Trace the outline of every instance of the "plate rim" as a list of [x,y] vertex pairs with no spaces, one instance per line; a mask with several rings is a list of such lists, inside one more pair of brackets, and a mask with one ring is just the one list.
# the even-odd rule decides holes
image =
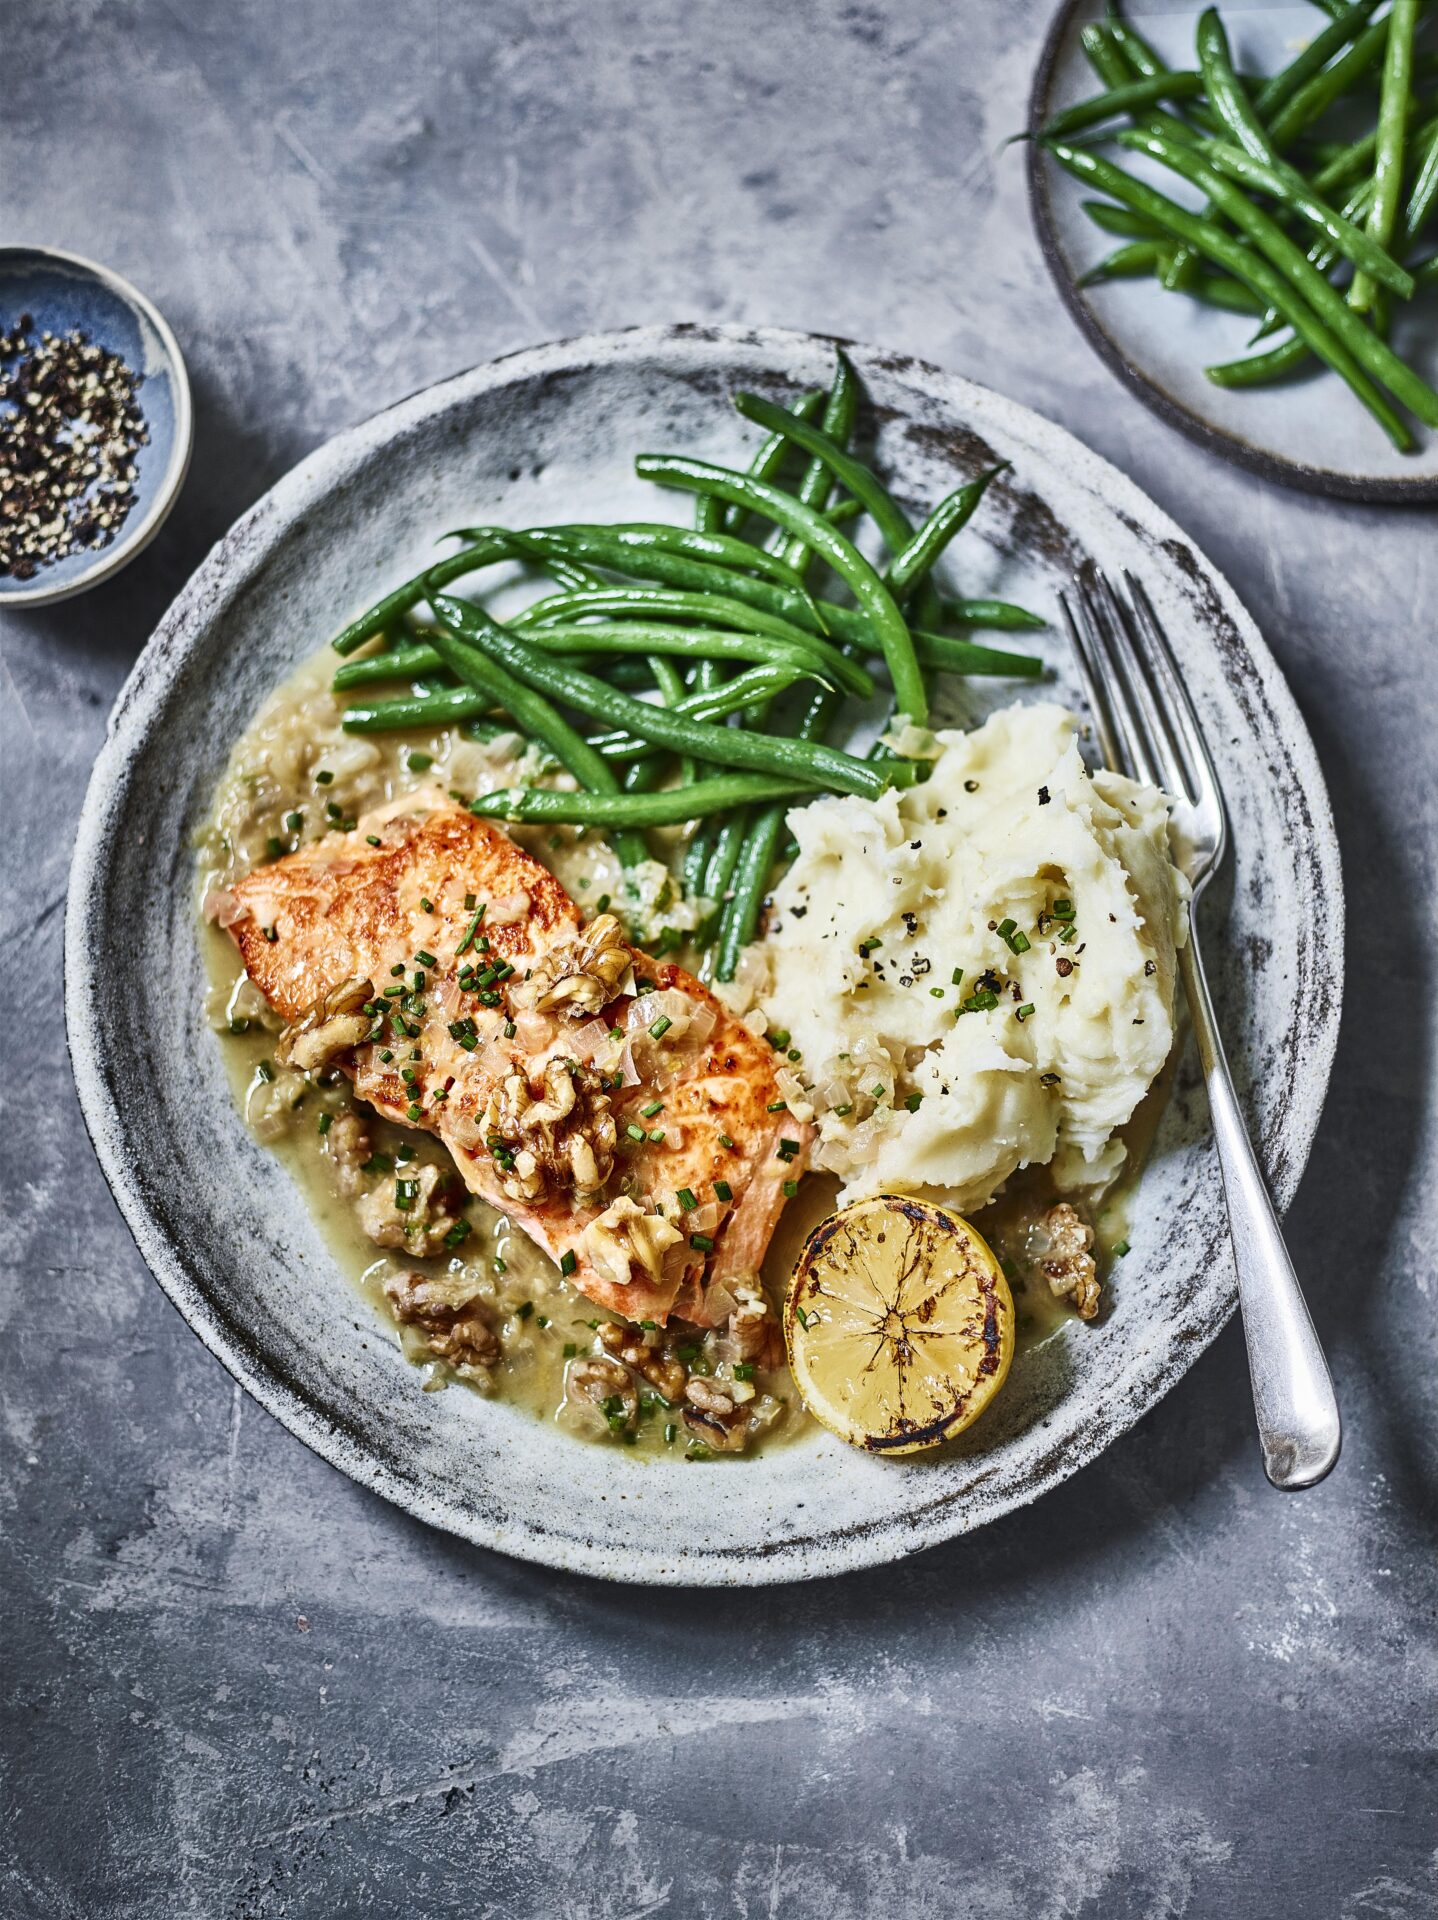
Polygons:
[[1082,336],[1123,385],[1166,423],[1215,456],[1276,483],[1316,495],[1366,504],[1413,506],[1438,501],[1438,475],[1393,478],[1377,475],[1365,478],[1307,464],[1267,450],[1213,424],[1174,398],[1157,380],[1137,366],[1083,295],[1068,267],[1059,239],[1051,192],[1052,170],[1038,139],[1067,33],[1073,20],[1093,0],[1061,0],[1047,30],[1031,84],[1027,113],[1026,172],[1030,214],[1041,251],[1055,288]]
[[[420,389],[324,442],[266,491],[202,560],[149,639],[117,696],[77,824],[64,928],[64,990],[67,1042],[84,1123],[101,1168],[143,1260],[193,1333],[265,1410],[329,1464],[424,1522],[473,1543],[547,1566],[625,1583],[700,1586],[776,1584],[894,1562],[1025,1506],[1092,1460],[1162,1399],[1227,1322],[1237,1301],[1232,1279],[1201,1319],[1168,1344],[1148,1395],[1129,1397],[1114,1419],[1091,1426],[1028,1483],[986,1497],[981,1515],[966,1514],[954,1492],[920,1509],[897,1510],[882,1527],[867,1521],[834,1533],[756,1545],[725,1558],[715,1551],[635,1549],[624,1559],[594,1540],[555,1534],[541,1519],[512,1514],[505,1525],[478,1523],[373,1455],[234,1328],[186,1264],[182,1252],[133,1181],[120,1149],[121,1109],[96,1035],[87,1024],[87,914],[100,882],[133,748],[197,645],[191,622],[206,624],[244,593],[315,498],[329,489],[331,468],[443,407],[507,382],[614,357],[641,358],[684,343],[792,352],[834,347],[836,337],[800,330],[672,323],[590,333],[509,352]],[[1275,1183],[1280,1208],[1286,1206],[1307,1164],[1331,1072],[1342,1008],[1343,885],[1328,791],[1307,726],[1268,646],[1227,580],[1203,557],[1204,572],[1235,623],[1265,696],[1272,703],[1313,818],[1316,902],[1325,910],[1337,984],[1314,1035],[1306,1079],[1318,1087]],[[958,402],[971,393],[1056,437],[1068,459],[1103,480],[1110,509],[1134,512],[1157,535],[1198,553],[1181,529],[1134,482],[1056,423],[1022,403],[919,358],[844,342],[861,362],[919,379]]]

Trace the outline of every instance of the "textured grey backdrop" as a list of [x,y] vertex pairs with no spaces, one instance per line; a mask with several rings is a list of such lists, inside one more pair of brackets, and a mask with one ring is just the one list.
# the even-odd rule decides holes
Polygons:
[[[3,1799],[0,1906],[6,1916],[570,1915],[1018,1920],[1017,1916],[1420,1916],[1438,1901],[1433,1099],[1437,520],[1308,501],[1219,466],[1148,417],[1077,340],[1045,278],[1027,222],[1015,128],[1048,9],[1043,1],[495,0],[479,7],[265,0],[4,0],[0,33],[11,53],[0,141],[9,237],[58,244],[108,260],[156,297],[186,345],[199,404],[195,466],[174,520],[129,574],[91,599],[3,623],[4,1280]],[[1345,1460],[1325,1488],[1284,1501],[1262,1482],[1235,1330],[1122,1445],[1036,1508],[893,1571],[751,1596],[639,1593],[529,1569],[434,1536],[338,1477],[245,1401],[148,1280],[90,1157],[69,1082],[60,1009],[60,921],[72,827],[108,707],[153,623],[208,545],[278,475],[328,434],[434,378],[524,343],[591,328],[684,317],[811,325],[916,351],[1033,403],[1135,475],[1240,586],[1290,677],[1328,770],[1350,889],[1347,1011],[1327,1116],[1290,1227],[1348,1415]]]

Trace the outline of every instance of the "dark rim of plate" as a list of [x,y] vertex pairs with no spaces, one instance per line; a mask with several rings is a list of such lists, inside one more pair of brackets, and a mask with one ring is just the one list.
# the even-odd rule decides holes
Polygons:
[[1049,117],[1048,104],[1059,62],[1075,18],[1091,4],[1091,0],[1061,0],[1048,31],[1035,73],[1028,106],[1027,174],[1030,208],[1041,250],[1057,290],[1082,334],[1102,360],[1149,409],[1200,446],[1279,484],[1326,496],[1360,502],[1412,505],[1438,500],[1438,476],[1424,475],[1410,479],[1350,474],[1312,466],[1272,453],[1216,426],[1175,399],[1161,384],[1131,361],[1118,341],[1106,330],[1076,284],[1059,242],[1051,195],[1052,163],[1046,163],[1036,133]]

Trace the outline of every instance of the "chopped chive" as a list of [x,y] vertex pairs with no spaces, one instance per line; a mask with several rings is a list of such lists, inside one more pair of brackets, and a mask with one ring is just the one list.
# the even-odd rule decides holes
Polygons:
[[373,834],[366,835],[366,843],[373,847],[379,847],[382,843],[380,836]]
[[331,784],[334,778],[333,771],[322,769],[316,772],[315,777],[316,783],[323,786]]
[[650,1142],[654,1144],[662,1144],[665,1139],[666,1134],[664,1129],[656,1129],[650,1131],[648,1137]]
[[611,896],[607,893],[602,893],[599,897],[596,903],[596,908],[598,912],[603,912],[607,910],[611,902]]
[[395,1186],[394,1204],[397,1211],[406,1212],[411,1211],[419,1190],[419,1180],[397,1179]]
[[662,1110],[663,1104],[662,1100],[656,1099],[644,1105],[640,1110],[643,1117],[651,1118]]
[[876,1083],[870,1090],[871,1096],[875,1101],[884,1099],[884,1086],[880,1083]]
[[637,1143],[643,1142],[647,1138],[645,1129],[633,1123],[629,1123],[626,1127],[626,1133],[629,1138]]
[[267,1084],[272,1083],[276,1077],[272,1063],[267,1059],[259,1062],[256,1070],[260,1079]]
[[1034,1003],[1025,1003],[1016,1008],[1016,1017],[1021,1023],[1035,1012]]
[[534,1313],[534,1307],[532,1301],[526,1301],[521,1304],[517,1310],[517,1317],[522,1321],[526,1320]]
[[434,955],[424,950],[418,950],[415,955],[416,962],[422,967],[433,968],[438,965],[438,960]]
[[792,1180],[787,1180],[782,1183],[782,1192],[786,1198],[793,1198],[797,1194],[798,1188],[798,1181]]
[[567,1250],[562,1254],[559,1264],[560,1272],[567,1277],[573,1274],[577,1266],[577,1257],[572,1250]]
[[921,1092],[915,1091],[906,1097],[904,1105],[911,1114],[918,1111],[922,1103],[923,1096]]
[[317,1129],[320,1135],[324,1136],[329,1132],[333,1122],[333,1116],[327,1112],[323,1112],[318,1116]]
[[433,758],[430,754],[416,750],[411,750],[406,757],[407,769],[412,772],[420,772],[427,771],[433,764]]
[[836,1117],[845,1117],[853,1112],[852,1104],[845,1104],[830,1109]]
[[787,1102],[781,1099],[774,1102],[769,1103],[766,1110],[770,1113],[783,1112],[788,1111]]
[[1130,1251],[1130,1244],[1125,1238],[1113,1244],[1112,1252],[1113,1258],[1121,1258]]
[[800,1150],[800,1142],[787,1138],[780,1138],[777,1149],[777,1156],[786,1162],[792,1160]]
[[721,1132],[717,1137],[720,1145],[727,1150],[734,1150],[735,1144],[732,1138],[725,1133]]
[[507,1020],[504,1025],[503,1030],[504,1037],[514,1039],[516,1032],[516,1023],[511,1020]]
[[563,1344],[562,1353],[562,1357],[568,1359],[577,1356],[579,1349],[578,1344],[573,1342],[567,1342]]
[[722,1180],[714,1181],[714,1192],[721,1201],[728,1202],[732,1200],[732,1188],[728,1182]]
[[459,1219],[444,1236],[444,1246],[451,1248],[457,1248],[469,1235],[471,1231],[471,1224],[468,1220]]
[[714,1247],[714,1241],[711,1236],[696,1233],[690,1236],[689,1245],[692,1249],[700,1251],[707,1254],[712,1252]]
[[699,1204],[692,1190],[686,1187],[678,1190],[676,1195],[681,1207],[685,1211],[695,1210]]
[[[481,903],[475,912],[471,923],[463,939],[456,950],[456,958],[465,953],[478,935],[481,922],[485,912],[487,903]],[[467,904],[474,897],[467,895]]]
[[670,1017],[662,1015],[649,1026],[650,1036],[656,1040],[661,1039],[670,1029],[673,1023]]
[[751,1362],[735,1363],[732,1370],[734,1378],[739,1381],[751,1381],[755,1378],[756,1370],[755,1364]]
[[299,832],[303,825],[303,816],[301,812],[293,811],[285,815],[284,826],[291,832]]

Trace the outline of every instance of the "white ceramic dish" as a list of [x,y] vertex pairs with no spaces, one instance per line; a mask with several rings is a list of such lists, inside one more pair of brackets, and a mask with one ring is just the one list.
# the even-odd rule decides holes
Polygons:
[[[1212,310],[1142,279],[1119,279],[1082,290],[1077,279],[1122,243],[1100,232],[1081,208],[1083,199],[1104,197],[1076,182],[1032,141],[1028,149],[1030,200],[1038,236],[1058,289],[1085,337],[1116,374],[1160,417],[1209,449],[1278,482],[1337,497],[1402,504],[1438,501],[1438,431],[1417,425],[1418,449],[1401,455],[1337,376],[1316,366],[1304,376],[1248,391],[1223,390],[1204,377],[1206,364],[1243,357],[1254,321]],[[1103,16],[1105,0],[1065,0],[1055,14],[1034,80],[1028,122],[1035,131],[1061,109],[1104,90],[1081,49],[1082,28]],[[1283,66],[1325,23],[1323,12],[1305,0],[1224,0],[1222,12],[1241,69],[1270,73]],[[1194,28],[1201,4],[1130,0],[1129,17],[1174,68],[1194,67]],[[1430,289],[1410,305],[1395,302],[1392,344],[1431,383],[1438,383],[1438,293]],[[1105,147],[1105,154],[1186,206],[1197,208],[1202,198],[1175,175],[1137,155]]]
[[[748,436],[724,398],[740,385],[787,397],[828,377],[833,343],[795,333],[669,328],[600,336],[520,353],[416,395],[322,448],[273,489],[209,556],[150,641],[117,705],[83,810],[65,932],[67,1015],[76,1082],[100,1161],[149,1264],[191,1326],[256,1398],[326,1459],[429,1522],[515,1555],[617,1579],[707,1585],[800,1579],[891,1559],[974,1526],[1034,1497],[1079,1468],[1162,1396],[1221,1327],[1234,1302],[1221,1191],[1201,1091],[1182,1073],[1144,1177],[1109,1315],[1022,1354],[996,1407],[941,1459],[884,1463],[817,1432],[759,1459],[699,1467],[576,1443],[513,1407],[462,1390],[426,1395],[391,1335],[339,1275],[297,1189],[241,1125],[204,1012],[189,843],[233,741],[264,695],[346,618],[432,555],[435,529],[495,518],[516,525],[566,518],[681,515],[685,505],[636,481],[629,461],[640,448],[681,448],[732,461]],[[908,359],[856,348],[877,462],[905,504],[918,509],[999,456],[1013,461],[959,549],[966,591],[1015,597],[1044,610],[1079,558],[1141,573],[1178,648],[1221,766],[1235,823],[1236,860],[1226,933],[1213,901],[1214,986],[1266,1167],[1280,1203],[1291,1198],[1310,1148],[1332,1059],[1341,995],[1342,903],[1338,859],[1323,781],[1299,714],[1259,634],[1227,585],[1133,484],[1050,423],[982,387]],[[1042,637],[1068,695],[1068,665],[1056,636]],[[990,706],[1013,689],[973,683]]]

